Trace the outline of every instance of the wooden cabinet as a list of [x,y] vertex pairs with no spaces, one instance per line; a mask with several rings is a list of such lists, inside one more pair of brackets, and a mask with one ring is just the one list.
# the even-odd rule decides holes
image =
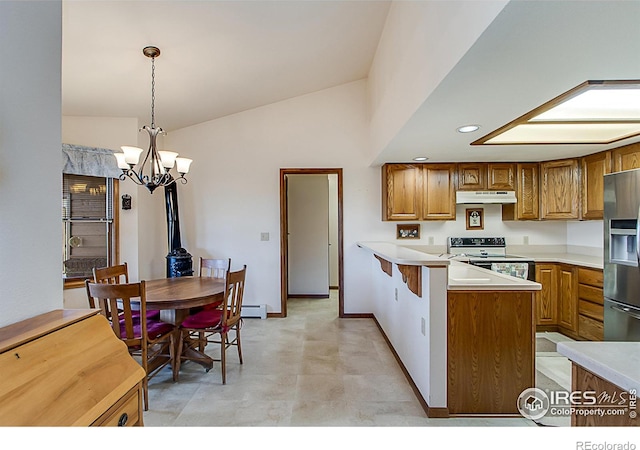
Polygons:
[[502,206],[502,220],[538,220],[540,207],[539,202],[539,163],[518,163],[515,168],[516,174],[516,180],[515,189],[517,200],[517,204],[506,204]]
[[[595,409],[607,409],[607,404],[611,405],[611,409],[620,410],[620,404],[630,406],[631,397],[628,391],[595,374],[572,361],[572,392],[592,392],[598,400],[598,406],[596,407],[587,404],[583,406],[587,411]],[[625,414],[605,414],[581,413],[579,405],[572,407],[571,426],[595,426],[602,427],[625,426],[640,426],[640,421],[635,414],[630,414],[631,410],[625,412]],[[633,408],[636,409],[635,398]]]
[[393,221],[404,220],[455,220],[455,188],[456,164],[385,164],[382,169],[382,183],[383,193],[382,210],[383,220]]
[[639,168],[640,168],[640,143],[636,143],[611,150],[613,167],[613,172],[617,172]]
[[0,411],[0,426],[143,426],[142,401],[142,383],[145,377],[145,371],[129,354],[125,346],[115,335],[106,319],[95,310],[56,310],[0,329]]
[[512,163],[487,163],[487,190],[515,190],[516,177],[515,173],[516,169],[516,165]]
[[515,164],[511,163],[460,163],[457,165],[458,183],[458,190],[515,190]]
[[580,215],[579,207],[580,191],[579,163],[578,159],[568,159],[562,160],[543,162],[540,166],[542,182],[541,197],[541,219],[579,219]]
[[602,219],[604,206],[604,175],[611,172],[611,152],[607,151],[583,157],[581,160],[581,168],[582,190],[581,194],[582,204],[582,219]]
[[578,286],[577,267],[565,264],[559,264],[558,281],[558,324],[562,331],[573,337],[576,333],[578,328],[578,319],[577,298]]
[[447,403],[450,414],[517,414],[517,399],[524,389],[535,386],[535,355],[534,296],[532,291],[448,291],[447,296]]
[[456,220],[455,188],[456,164],[424,164],[422,167],[422,203],[423,207],[422,212],[422,219],[427,220]]
[[580,267],[577,269],[578,279],[578,336],[584,339],[594,341],[603,341],[603,320],[604,308],[603,285],[603,271],[601,270]]
[[460,163],[457,165],[458,181],[458,190],[485,190],[487,187],[487,163]]
[[536,264],[536,281],[542,285],[542,289],[536,292],[536,325],[541,326],[557,326],[557,316],[558,304],[557,300],[558,286],[558,266],[555,264],[543,264]]
[[382,204],[383,212],[383,220],[416,220],[420,219],[422,204],[422,194],[421,171],[420,165],[406,164],[387,164],[383,166],[382,172],[383,200]]

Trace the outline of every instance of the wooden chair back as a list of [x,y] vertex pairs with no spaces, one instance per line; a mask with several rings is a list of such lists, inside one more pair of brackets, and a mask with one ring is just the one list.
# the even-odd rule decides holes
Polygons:
[[[101,309],[101,313],[108,319],[116,336],[131,348],[147,348],[147,321],[138,319],[146,316],[146,309],[145,282],[117,284],[93,283],[86,280],[87,295]],[[138,327],[139,331],[135,334],[134,326]],[[139,315],[136,314],[139,310]]]
[[223,328],[229,328],[235,326],[240,320],[246,274],[246,265],[244,265],[243,269],[233,272],[228,272],[226,280],[225,297],[226,301],[222,305],[223,310],[222,321]]
[[231,259],[211,259],[199,257],[199,277],[209,277],[213,278],[224,279],[231,266]]
[[[116,284],[125,283],[129,283],[127,262],[123,262],[125,263],[118,265],[92,269],[93,275],[93,282],[98,283]],[[95,302],[93,297],[88,296],[89,308],[95,308],[99,307]]]

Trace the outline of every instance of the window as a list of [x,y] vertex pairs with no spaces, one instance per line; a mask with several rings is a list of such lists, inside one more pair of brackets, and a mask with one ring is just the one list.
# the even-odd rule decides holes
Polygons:
[[116,242],[116,221],[114,217],[114,203],[117,180],[110,178],[67,174],[63,174],[62,207],[62,213],[63,239],[62,243],[63,259],[63,278],[65,282],[65,287],[79,287],[85,279],[92,276],[92,268],[97,267],[104,267],[113,264],[115,260]]

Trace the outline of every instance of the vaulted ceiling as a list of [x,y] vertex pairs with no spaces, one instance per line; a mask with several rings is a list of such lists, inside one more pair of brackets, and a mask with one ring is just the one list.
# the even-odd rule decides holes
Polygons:
[[[367,77],[383,30],[391,1],[91,1],[63,0],[63,115],[75,116],[138,117],[143,124],[150,121],[151,87],[151,61],[142,54],[143,46],[157,45],[162,53],[156,61],[156,123],[169,131]],[[432,161],[518,161],[552,159],[582,155],[621,145],[500,146],[470,147],[469,143],[588,79],[640,79],[640,1],[511,1],[423,104],[374,162],[405,161],[424,154]],[[456,127],[471,123],[481,125],[480,131],[468,136],[456,132]]]

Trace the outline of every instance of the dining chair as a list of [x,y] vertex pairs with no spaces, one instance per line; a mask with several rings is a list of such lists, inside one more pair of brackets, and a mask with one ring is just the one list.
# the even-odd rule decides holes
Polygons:
[[[117,265],[99,268],[93,268],[93,281],[97,283],[118,284],[125,283],[129,283],[128,270],[127,262]],[[146,313],[148,319],[159,320],[160,316],[160,310],[148,310]],[[92,299],[89,297],[89,304],[91,308],[95,308],[96,306],[92,304]],[[139,311],[134,311],[133,315],[135,317],[139,315]]]
[[199,277],[209,277],[223,279],[226,277],[226,273],[230,270],[231,264],[231,258],[225,259],[212,259],[199,257]]
[[[180,334],[176,359],[174,366],[174,380],[178,381],[178,374],[183,356],[183,350],[192,347],[213,343],[220,344],[220,356],[222,379],[222,383],[226,385],[226,349],[236,345],[240,364],[243,364],[240,333],[240,329],[242,324],[241,313],[246,274],[246,264],[242,269],[234,272],[228,271],[226,277],[224,299],[220,308],[203,310],[187,317],[180,326]],[[229,332],[233,332],[233,340]]]
[[[178,331],[175,325],[157,320],[138,320],[146,314],[146,293],[145,282],[112,284],[102,283],[93,283],[86,279],[85,283],[87,294],[100,308],[101,312],[109,321],[116,336],[126,344],[131,355],[137,357],[147,375],[143,382],[144,410],[148,410],[148,381],[156,375],[161,369],[170,364],[174,364],[175,339]],[[135,309],[139,309],[141,315],[136,318],[133,314]]]

